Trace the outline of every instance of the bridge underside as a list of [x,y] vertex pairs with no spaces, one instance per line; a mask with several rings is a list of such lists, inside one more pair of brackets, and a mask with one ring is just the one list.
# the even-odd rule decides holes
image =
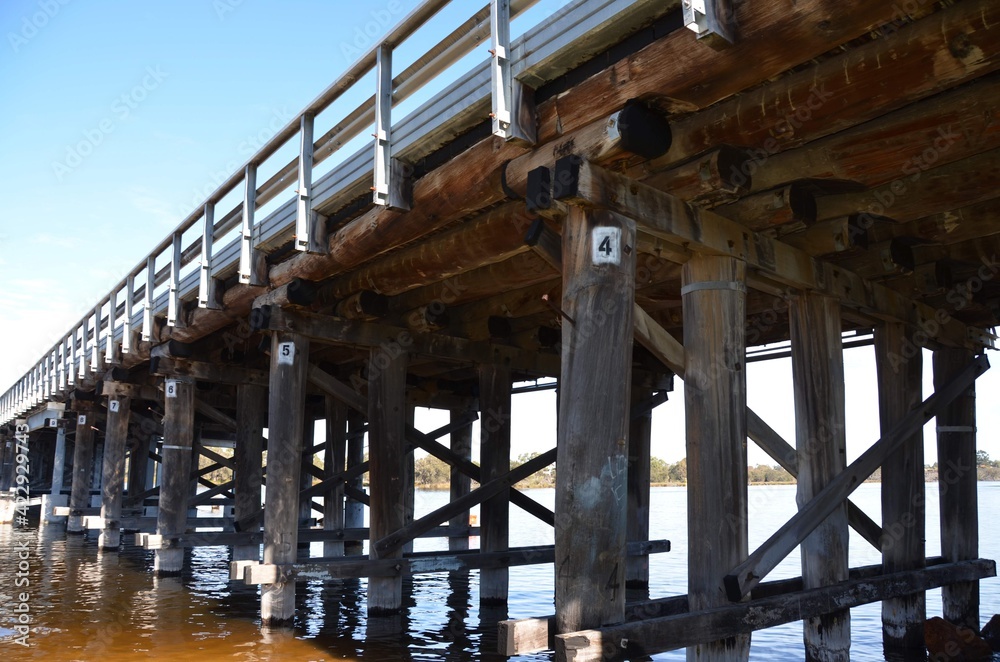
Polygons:
[[[996,574],[993,562],[977,559],[975,384],[1000,313],[1000,190],[1000,5],[988,0],[891,4],[846,0],[734,3],[731,40],[696,39],[676,10],[655,12],[586,62],[536,74],[522,107],[527,134],[508,140],[492,135],[490,118],[472,114],[409,158],[397,205],[373,204],[368,179],[314,200],[313,252],[295,250],[290,232],[260,246],[261,284],[241,284],[238,272],[211,272],[214,306],[191,290],[171,318],[153,316],[144,341],[136,328],[104,345],[94,371],[85,359],[42,400],[67,402],[75,470],[67,472],[71,532],[99,526],[102,544],[117,546],[120,530],[144,531],[138,542],[157,551],[157,571],[179,572],[185,546],[231,544],[234,579],[263,585],[263,621],[278,626],[294,619],[295,578],[369,576],[369,613],[391,614],[400,610],[402,574],[482,567],[483,602],[506,602],[508,566],[555,562],[555,615],[502,623],[501,649],[509,655],[552,646],[568,660],[634,655],[690,646],[705,660],[746,659],[750,631],[803,618],[809,659],[847,660],[851,605],[882,600],[886,650],[923,649],[924,590],[944,585],[945,618],[979,630],[978,579]],[[626,605],[624,588],[648,583],[648,553],[668,551],[669,542],[648,540],[649,415],[676,377],[684,378],[690,550],[688,596]],[[557,378],[560,396],[556,508],[552,513],[510,486],[556,460],[555,450],[510,471],[510,397],[515,382]],[[746,440],[749,436],[798,478],[799,514],[752,554],[747,541]],[[785,442],[746,406],[746,348],[777,342],[793,358],[796,439]],[[842,348],[853,343],[875,344],[882,435],[869,451],[847,466]],[[966,467],[941,494],[941,556],[924,549],[922,424],[937,416],[939,464]],[[429,451],[452,466],[451,505],[414,519],[412,450]],[[555,547],[510,549],[510,502],[555,526]],[[849,502],[850,492],[879,467],[884,481],[881,526]],[[222,534],[191,533],[190,507],[215,502],[233,509]],[[849,525],[883,552],[882,566],[851,570],[846,560]],[[414,405],[451,410],[451,426],[426,434],[412,427]],[[796,582],[760,582],[796,546],[801,546],[803,577]],[[94,437],[104,438],[101,509],[88,511]],[[447,536],[449,553],[410,554],[414,537]],[[935,395],[921,394],[921,347],[933,350]],[[480,464],[471,463],[471,422],[478,416],[482,431]],[[260,508],[261,450],[267,445],[266,508]],[[324,559],[308,559],[303,542],[325,540]],[[205,466],[230,469],[231,481],[208,482]],[[327,442],[312,444],[313,421],[326,420]],[[469,528],[468,510],[482,505],[480,527]],[[323,531],[309,527],[312,509],[323,512]],[[147,478],[150,458],[160,469],[156,488]],[[467,551],[469,534],[480,535],[481,551]],[[190,496],[199,473],[209,492]],[[10,445],[3,460],[10,480],[14,461]],[[371,559],[357,557],[368,538]]]

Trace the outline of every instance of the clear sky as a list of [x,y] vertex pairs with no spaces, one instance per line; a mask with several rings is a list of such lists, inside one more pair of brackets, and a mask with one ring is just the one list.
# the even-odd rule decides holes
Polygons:
[[[1,392],[19,377],[221,182],[415,5],[417,0],[358,2],[306,0],[177,0],[168,3],[65,0],[4,0],[0,5],[0,155],[0,300]],[[849,459],[853,459],[878,436],[872,349],[866,348],[847,352]],[[781,360],[749,366],[749,404],[790,441],[794,436],[789,362]],[[515,397],[513,454],[548,448],[555,440],[554,395],[548,393]],[[681,382],[675,394],[654,415],[654,454],[672,461],[684,457]],[[458,0],[397,52],[394,70],[401,71],[435,38],[449,32],[481,4]],[[1000,458],[997,417],[987,395],[995,393],[1000,371],[992,371],[979,382],[980,446]],[[316,136],[333,124],[333,111],[351,108],[374,91],[369,79],[331,111],[317,119]],[[515,35],[568,0],[543,0],[512,28]],[[417,423],[427,430],[442,420],[422,411]],[[429,90],[396,110],[397,119],[433,90]],[[932,425],[927,435],[928,462],[934,461]],[[751,463],[768,461],[763,453],[751,448]],[[462,64],[486,58],[485,45]]]

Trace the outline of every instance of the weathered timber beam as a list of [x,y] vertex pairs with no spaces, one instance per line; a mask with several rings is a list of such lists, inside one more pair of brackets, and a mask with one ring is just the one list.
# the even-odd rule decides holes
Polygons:
[[872,243],[902,236],[916,238],[940,244],[949,244],[979,238],[994,232],[996,220],[1000,215],[1000,197],[993,198],[977,204],[953,208],[944,213],[934,214],[903,224],[889,222],[883,223],[870,223],[864,228],[858,227],[856,232],[865,234],[868,241]]
[[480,342],[437,334],[415,334],[405,329],[379,324],[337,320],[331,317],[270,307],[258,309],[269,313],[261,315],[261,323],[271,330],[289,330],[294,328],[296,332],[319,342],[367,347],[394,346],[414,354],[421,354],[453,361],[483,363],[507,362],[512,369],[547,375],[559,374],[558,357],[532,353],[512,347]]
[[835,585],[790,593],[713,609],[639,621],[592,630],[555,635],[556,655],[577,662],[611,659],[634,659],[703,642],[744,634],[786,623],[823,615],[833,609],[849,608],[893,597],[903,596],[958,582],[975,580],[996,575],[995,561],[979,559],[939,565],[929,568],[851,580]]
[[188,502],[188,507],[191,508],[211,502],[215,496],[222,494],[230,498],[234,496],[232,490],[235,481],[231,480],[220,484],[215,485],[191,498]]
[[[897,182],[881,191],[890,204],[880,202],[864,211],[893,217],[895,204],[904,204],[897,192],[913,191],[914,177],[933,165],[943,166],[1000,146],[1000,131],[995,127],[999,116],[1000,80],[995,73],[974,82],[896,111],[800,148],[771,155],[763,160],[752,181],[753,190],[767,190],[802,177],[851,180],[871,188]],[[872,155],[872,145],[878,145],[881,158]]]
[[150,363],[150,369],[153,374],[171,377],[180,376],[208,382],[230,384],[251,384],[257,386],[266,386],[268,382],[268,376],[266,371],[254,370],[232,365],[205,363],[198,361],[165,357],[160,357]]
[[[747,176],[756,171],[762,158],[844,130],[966,82],[1000,68],[1000,7],[989,0],[975,0],[959,3],[893,32],[744,93],[737,94],[711,107],[671,122],[673,143],[667,155],[631,169],[630,175],[641,178],[689,159],[722,144],[743,145],[753,149],[754,164],[734,174]],[[816,7],[797,6],[789,13],[799,17],[740,16],[741,25],[762,22],[760,36],[771,34],[773,39],[782,40],[772,30],[803,29],[790,26],[784,20],[813,20]],[[630,82],[631,92],[650,93],[656,89],[670,89],[672,98],[674,86],[652,78],[680,78],[683,66],[675,74],[672,67],[650,67]],[[670,56],[683,57],[680,44],[671,44],[674,34],[649,46],[632,57],[637,62],[677,62]],[[862,29],[855,2],[838,17],[846,22],[835,28]],[[784,43],[780,45],[800,52],[802,62],[815,56],[801,52],[825,43],[825,37],[814,44]],[[868,25],[879,25],[900,17],[887,7],[870,9],[883,14]],[[610,91],[621,79],[609,76],[601,87]],[[728,81],[710,86],[724,85],[730,94],[749,88],[749,84],[732,90]],[[573,127],[565,114],[558,116],[565,131]],[[734,62],[717,70],[720,75],[739,65]]]
[[484,484],[460,498],[442,507],[387,536],[373,543],[372,548],[380,557],[398,550],[402,545],[428,530],[449,519],[455,514],[476,505],[549,465],[556,460],[556,449],[551,449],[499,477]]
[[334,280],[323,288],[323,298],[342,299],[362,290],[367,290],[386,295],[395,295],[460,273],[505,260],[528,249],[521,239],[535,218],[526,214],[524,203],[514,202],[494,208],[427,241],[391,254]]
[[727,574],[724,581],[729,598],[734,601],[739,600],[772,570],[866,479],[883,463],[885,459],[911,435],[944,409],[990,367],[986,355],[980,355],[943,388],[938,390],[894,425],[891,432],[877,441],[841,473],[827,484],[810,502],[801,506],[797,513],[776,531],[770,538]]
[[[555,615],[546,616],[500,621],[498,625],[499,653],[507,656],[522,655],[555,648]],[[625,622],[634,622],[689,613],[689,603],[687,594],[664,598],[626,603]],[[775,597],[803,590],[803,581],[801,577],[760,583],[750,594],[751,600],[758,600]],[[875,578],[882,574],[882,564],[876,564],[850,569],[850,580],[859,580]],[[942,557],[927,558],[927,567],[946,563]]]
[[[784,469],[794,477],[798,477],[798,463],[796,450],[754,412],[747,408],[747,427],[748,437],[752,440]],[[870,544],[877,549],[881,549],[883,531],[881,527],[848,498],[847,503],[849,524]]]
[[[359,561],[348,558],[317,562],[282,565],[259,564],[255,565],[244,564],[240,565],[245,583],[253,584],[312,579],[330,579],[384,576],[394,576],[460,570],[505,568],[514,566],[552,563],[554,559],[554,547],[550,545],[515,548],[498,552],[481,552],[476,549],[449,553],[435,552],[410,553],[399,559],[375,559]],[[630,555],[670,552],[670,542],[666,540],[629,543],[626,552]]]
[[[992,199],[996,196],[995,182],[1000,180],[1000,149],[995,149],[923,171],[919,169],[910,173],[901,186],[894,186],[889,189],[870,189],[820,197],[816,199],[814,212],[817,219],[824,220],[874,209],[881,205],[888,207],[888,213],[899,223],[909,222],[933,214],[946,212],[959,207],[972,205]],[[904,174],[910,168],[904,166]]]
[[921,303],[906,299],[896,292],[875,283],[867,282],[851,272],[813,258],[804,252],[755,232],[709,211],[699,210],[668,194],[586,162],[570,161],[568,156],[562,167],[577,174],[575,191],[568,191],[566,196],[582,204],[610,209],[635,219],[645,231],[675,241],[687,242],[691,250],[736,257],[768,277],[787,287],[817,291],[838,299],[846,306],[881,319],[897,320],[919,329],[929,338],[946,345],[975,348],[992,342],[982,330],[972,328]]
[[[263,532],[259,530],[230,532],[224,531],[212,531],[188,533],[171,536],[160,536],[153,534],[137,534],[136,544],[148,550],[156,549],[185,548],[208,546],[237,546],[260,545],[263,541]],[[298,542],[321,542],[333,540],[344,541],[361,541],[369,539],[369,528],[338,529],[328,530],[310,528],[298,530]],[[439,527],[430,531],[422,537],[437,538],[456,536],[479,536],[479,527]]]
[[319,293],[318,287],[315,282],[293,277],[290,281],[256,298],[253,303],[254,309],[262,306],[297,307],[305,307],[311,305],[316,299]]
[[216,408],[199,400],[195,404],[196,412],[215,422],[220,424],[234,432],[237,428],[237,423],[235,419]]

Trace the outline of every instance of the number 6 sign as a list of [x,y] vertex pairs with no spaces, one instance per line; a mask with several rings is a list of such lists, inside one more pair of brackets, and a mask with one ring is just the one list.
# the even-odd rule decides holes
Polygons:
[[165,393],[167,398],[177,398],[178,388],[178,380],[168,379],[165,383]]

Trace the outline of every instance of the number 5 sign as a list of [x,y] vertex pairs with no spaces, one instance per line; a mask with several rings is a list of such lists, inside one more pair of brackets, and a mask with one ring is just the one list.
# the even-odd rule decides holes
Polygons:
[[295,344],[292,342],[281,342],[278,346],[277,364],[282,365],[293,365],[295,357]]
[[621,261],[621,229],[618,227],[597,227],[593,229],[592,238],[592,264],[607,264],[618,265]]

